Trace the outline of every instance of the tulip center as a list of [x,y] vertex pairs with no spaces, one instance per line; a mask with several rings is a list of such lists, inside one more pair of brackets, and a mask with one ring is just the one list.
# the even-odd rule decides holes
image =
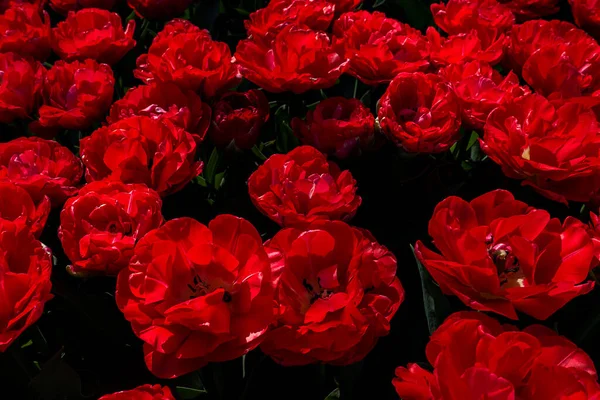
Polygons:
[[520,266],[517,258],[513,253],[513,249],[509,244],[503,243],[493,243],[493,238],[490,233],[486,238],[486,242],[488,245],[488,253],[496,267],[501,287],[506,288],[519,287],[523,287],[525,278]]
[[321,288],[320,284],[317,283],[316,287],[312,284],[306,279],[303,280],[303,285],[306,289],[310,296],[310,304],[314,303],[318,299],[328,299],[334,292],[331,290]]
[[[195,275],[193,279],[193,283],[187,285],[191,292],[190,299],[193,299],[202,296],[204,296],[210,293],[219,288],[220,287],[213,286],[209,283],[203,280],[199,275]],[[232,301],[232,295],[229,291],[225,290],[222,298],[223,302],[228,303]]]
[[193,283],[187,285],[191,292],[190,298],[194,298],[198,297],[203,296],[211,292],[210,284],[202,280],[199,275],[195,275],[193,279]]

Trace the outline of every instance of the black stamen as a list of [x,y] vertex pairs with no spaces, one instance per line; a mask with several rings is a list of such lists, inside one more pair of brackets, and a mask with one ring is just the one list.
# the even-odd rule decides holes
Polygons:
[[228,303],[232,301],[232,297],[230,293],[226,291],[225,291],[223,295],[223,301],[227,303]]
[[303,282],[303,286],[310,292],[314,291],[313,290],[313,288],[311,284],[310,285],[306,279],[304,279]]

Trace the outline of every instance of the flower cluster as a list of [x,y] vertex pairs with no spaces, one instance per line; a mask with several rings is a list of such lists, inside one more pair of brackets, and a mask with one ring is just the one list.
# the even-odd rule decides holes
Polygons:
[[403,399],[410,400],[472,399],[479,398],[539,400],[555,398],[596,399],[600,393],[600,386],[597,381],[597,372],[591,359],[573,343],[543,325],[532,325],[521,331],[510,325],[502,325],[493,319],[480,313],[470,312],[460,312],[451,315],[433,334],[426,348],[427,359],[434,369],[433,373],[416,364],[397,368],[393,383],[399,396]]
[[[402,186],[402,196],[439,200],[427,225],[431,242],[417,241],[414,247],[423,290],[456,297],[468,311],[453,313],[432,335],[425,351],[432,370],[413,363],[397,369],[393,384],[399,396],[407,400],[495,400],[600,399],[600,387],[592,359],[572,342],[543,325],[505,326],[489,315],[520,322],[534,318],[549,326],[562,309],[594,290],[600,258],[600,75],[600,0],[569,0],[574,23],[551,19],[562,8],[557,0],[451,0],[429,5],[434,26],[418,29],[383,12],[393,5],[355,0],[269,0],[262,8],[249,10],[219,1],[218,15],[235,12],[235,17],[202,22],[207,4],[193,0],[0,0],[0,351],[27,348],[28,329],[42,317],[46,303],[56,296],[75,280],[108,282],[121,317],[130,325],[140,362],[162,383],[104,395],[101,400],[174,400],[178,395],[162,384],[210,365],[237,359],[257,350],[283,367],[316,364],[346,366],[360,362],[392,328],[392,321],[405,301],[404,263],[398,261],[407,243],[394,243],[386,233],[400,229],[410,237],[413,227],[377,221],[384,229],[362,229],[372,216],[366,210],[381,206],[369,188],[386,193],[393,185]],[[502,178],[521,180],[527,194],[555,204],[547,208],[503,189],[462,191],[479,173],[484,162]],[[415,180],[430,173],[449,190],[425,194],[393,179],[397,162],[408,161],[410,167],[428,164]],[[374,172],[366,165],[382,146],[381,154],[395,160]],[[586,203],[592,211],[578,214],[561,207],[570,202]],[[240,206],[233,216],[221,204]]]

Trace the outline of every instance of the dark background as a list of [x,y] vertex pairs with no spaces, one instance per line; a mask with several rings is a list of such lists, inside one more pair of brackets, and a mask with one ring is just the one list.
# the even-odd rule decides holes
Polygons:
[[[206,367],[196,373],[172,381],[160,381],[149,373],[144,364],[141,343],[114,304],[114,278],[81,279],[68,276],[64,267],[68,264],[56,234],[59,210],[54,210],[41,240],[52,249],[57,259],[52,278],[54,299],[47,303],[43,317],[22,335],[0,359],[0,399],[60,399],[71,400],[96,399],[102,395],[148,383],[168,384],[179,399],[323,399],[337,387],[341,387],[342,399],[398,399],[391,384],[395,367],[412,362],[426,362],[424,351],[429,335],[428,323],[435,325],[449,313],[464,308],[455,298],[442,299],[437,288],[425,275],[426,294],[436,307],[424,309],[422,283],[410,246],[419,239],[428,241],[427,224],[435,205],[450,194],[470,199],[496,188],[510,189],[518,199],[547,210],[555,217],[576,216],[588,221],[588,211],[575,203],[568,207],[550,201],[504,177],[499,168],[480,154],[477,143],[468,150],[469,131],[453,152],[433,157],[406,155],[387,142],[377,151],[339,163],[345,169],[350,169],[358,184],[363,203],[351,224],[367,229],[398,257],[398,274],[406,291],[406,300],[393,320],[390,335],[383,338],[363,362],[348,367],[314,366],[282,368],[255,350],[242,359]],[[205,170],[202,182],[194,182],[178,193],[164,199],[163,213],[167,219],[190,215],[205,224],[220,213],[230,213],[246,218],[254,224],[265,239],[271,238],[279,228],[255,209],[248,198],[246,180],[261,161],[260,155],[249,151],[244,153],[216,152],[207,141],[202,149]],[[287,124],[292,116],[304,116],[310,104],[334,95],[359,98],[375,112],[376,103],[385,88],[370,88],[345,75],[334,88],[299,96],[267,94],[272,103],[271,118],[264,130],[259,148],[264,155],[287,151],[296,144]],[[251,11],[264,6],[264,0],[202,0],[185,14],[197,25],[210,30],[214,39],[227,42],[232,48],[245,36],[243,21]],[[599,288],[591,293],[574,300],[544,323],[574,341],[595,360],[600,360],[600,349],[595,339],[600,331]],[[365,0],[364,9],[381,11],[392,17],[423,30],[432,23],[428,0]],[[120,98],[126,89],[139,84],[132,75],[136,57],[145,51],[162,24],[136,19],[138,46],[113,68],[119,84],[115,96]],[[0,139],[5,140],[22,135],[26,130],[25,125],[0,126]],[[78,132],[63,132],[58,139],[77,153]],[[571,20],[568,5],[564,2],[559,19]],[[123,4],[117,11],[125,19],[132,12]],[[518,324],[522,327],[535,322],[523,316]],[[246,90],[253,86],[245,81],[237,90]],[[61,18],[53,13],[53,26]]]

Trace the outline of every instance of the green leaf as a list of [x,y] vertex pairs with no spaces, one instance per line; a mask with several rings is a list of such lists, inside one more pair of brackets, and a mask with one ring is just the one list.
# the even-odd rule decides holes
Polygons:
[[223,185],[225,181],[225,176],[226,172],[224,171],[215,175],[215,181],[214,186],[216,190],[219,190]]
[[128,16],[126,19],[126,22],[128,22],[133,19],[134,19],[136,15],[135,10],[133,10]]
[[182,399],[187,400],[196,399],[208,394],[208,392],[204,389],[199,389],[187,387],[178,386],[177,385],[176,390],[178,394]]
[[340,399],[340,389],[338,388],[334,389],[324,400],[335,400]]
[[449,302],[435,283],[427,270],[423,266],[416,255],[414,247],[411,244],[411,249],[415,258],[419,271],[422,286],[424,307],[428,324],[430,334],[432,334],[451,312]]
[[385,3],[387,1],[385,0],[378,0],[373,4],[373,8],[375,8],[379,7]]
[[244,9],[240,8],[235,8],[233,9],[239,13],[239,14],[243,16],[247,16],[250,15],[250,12]]
[[252,149],[253,154],[262,161],[265,161],[267,158],[257,146],[255,144]]
[[483,154],[480,147],[478,142],[470,148],[470,157],[471,161],[475,162],[482,161],[481,156]]
[[209,159],[208,163],[207,163],[204,175],[207,182],[211,185],[214,181],[217,167],[220,159],[220,154],[217,148],[215,147],[212,152]]
[[472,146],[476,143],[479,137],[479,136],[476,131],[472,131],[472,132],[467,145],[466,150],[470,150]]
[[173,383],[177,392],[179,398],[186,400],[198,399],[207,397],[208,393],[203,383],[199,373],[196,371],[189,374],[184,375],[176,379]]
[[201,186],[203,187],[207,187],[207,183],[203,176],[199,176],[195,178],[195,182]]

